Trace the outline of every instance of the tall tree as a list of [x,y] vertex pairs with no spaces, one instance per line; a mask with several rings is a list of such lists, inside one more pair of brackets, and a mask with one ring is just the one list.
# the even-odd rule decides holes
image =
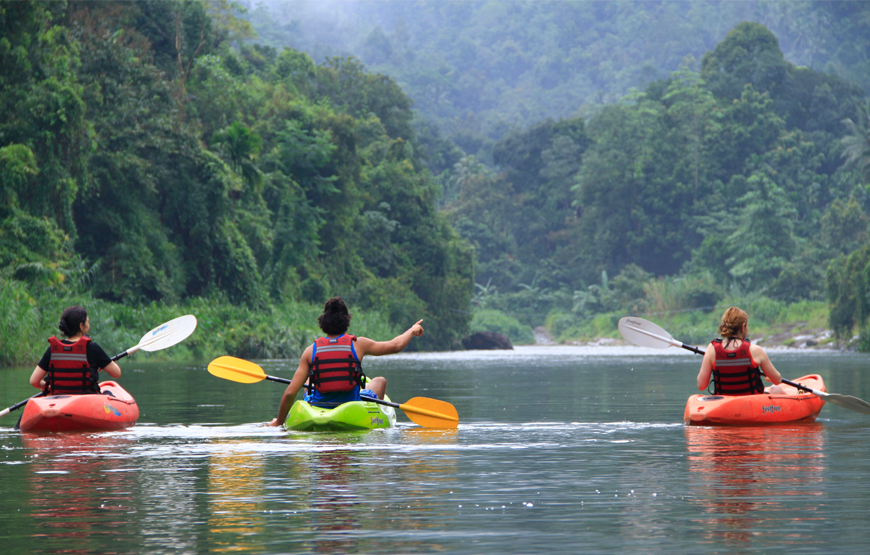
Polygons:
[[845,159],[845,165],[856,169],[866,182],[870,182],[870,99],[858,111],[858,115],[854,121],[850,118],[844,119],[843,122],[849,134],[842,138],[843,151],[842,155]]

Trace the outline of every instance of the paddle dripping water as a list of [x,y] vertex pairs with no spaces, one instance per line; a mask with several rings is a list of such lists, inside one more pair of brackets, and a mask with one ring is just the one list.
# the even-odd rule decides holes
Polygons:
[[[700,358],[677,350],[561,347],[510,351],[405,355],[373,360],[368,369],[389,379],[389,393],[403,399],[419,394],[453,403],[463,418],[457,430],[419,428],[400,413],[395,428],[351,433],[288,432],[266,426],[284,388],[267,382],[244,386],[208,376],[203,364],[147,364],[133,359],[125,364],[124,385],[135,392],[141,409],[140,423],[126,431],[91,434],[25,435],[0,427],[0,524],[6,553],[113,552],[153,554],[231,551],[239,553],[555,553],[762,553],[787,548],[803,552],[859,553],[865,548],[865,518],[870,505],[870,434],[863,415],[828,405],[814,425],[738,429],[688,428],[681,424],[685,398],[692,392]],[[791,375],[821,373],[828,388],[867,398],[866,355],[772,352],[777,367]],[[29,369],[0,372],[0,406],[25,397]],[[296,367],[292,362],[258,361],[269,375],[288,377]]]

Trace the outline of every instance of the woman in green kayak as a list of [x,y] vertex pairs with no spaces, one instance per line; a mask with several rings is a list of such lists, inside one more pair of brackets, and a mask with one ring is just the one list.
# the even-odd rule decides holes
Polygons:
[[111,376],[118,379],[121,375],[121,369],[105,352],[100,346],[93,342],[87,335],[90,329],[89,318],[85,309],[80,306],[70,306],[62,313],[58,327],[66,339],[60,340],[53,336],[48,339],[49,347],[32,373],[30,380],[30,385],[44,390],[49,394],[70,394],[99,393],[99,372],[104,370]]
[[280,402],[278,416],[270,422],[271,427],[283,425],[299,391],[304,386],[308,390],[303,399],[314,406],[332,408],[346,402],[359,401],[362,396],[384,398],[386,390],[386,378],[376,377],[364,382],[361,363],[365,355],[379,356],[398,353],[405,349],[413,337],[423,335],[422,319],[405,332],[389,341],[376,341],[363,337],[357,337],[346,333],[350,325],[351,315],[342,298],[335,297],[326,302],[323,313],[318,317],[318,324],[326,336],[318,339],[304,351],[294,376],[285,391]]
[[[718,330],[723,339],[715,339],[706,351],[697,379],[698,390],[707,390],[712,375],[714,382],[714,395],[747,395],[763,393],[784,394],[779,385],[782,379],[780,373],[776,370],[765,351],[758,345],[751,344],[747,338],[748,332],[748,316],[746,312],[736,307],[730,307],[724,313]],[[761,373],[775,385],[765,389],[761,380]]]

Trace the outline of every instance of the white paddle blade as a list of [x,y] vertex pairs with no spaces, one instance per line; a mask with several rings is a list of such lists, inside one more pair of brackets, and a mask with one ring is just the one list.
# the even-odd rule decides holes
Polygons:
[[194,315],[185,315],[165,323],[150,331],[143,336],[138,345],[139,349],[149,352],[157,351],[170,347],[179,343],[191,335],[196,328],[197,321]]
[[623,338],[636,345],[644,347],[663,349],[673,346],[681,346],[682,344],[674,339],[668,332],[657,325],[644,319],[635,317],[623,317],[618,324],[619,331]]
[[827,402],[831,402],[837,405],[863,414],[870,415],[870,403],[858,398],[849,395],[831,394],[829,393],[822,398]]

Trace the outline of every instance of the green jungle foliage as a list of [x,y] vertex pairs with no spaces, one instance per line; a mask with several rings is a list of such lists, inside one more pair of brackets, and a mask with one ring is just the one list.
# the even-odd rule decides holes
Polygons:
[[[246,312],[254,328],[274,311],[300,303],[320,303],[337,294],[365,313],[383,313],[398,330],[423,317],[428,331],[416,344],[417,349],[448,349],[464,335],[471,317],[466,313],[473,288],[474,253],[436,208],[440,187],[426,167],[411,122],[410,100],[392,79],[368,72],[356,59],[332,58],[317,66],[302,52],[237,45],[253,35],[234,3],[160,0],[125,2],[0,2],[0,193],[0,280],[25,331],[57,316],[41,304],[71,293],[131,307],[167,306],[192,307],[202,298]],[[239,347],[233,352],[270,356],[283,350]],[[63,281],[83,268],[87,279],[74,286]],[[283,325],[278,317],[272,335]]]
[[506,292],[485,306],[537,317],[571,306],[575,318],[611,311],[643,313],[657,303],[654,292],[664,278],[692,285],[673,310],[715,305],[734,290],[789,302],[825,300],[825,269],[833,260],[867,244],[867,214],[870,209],[868,107],[863,89],[834,76],[795,66],[784,59],[774,36],[760,24],[741,23],[702,59],[698,72],[690,59],[679,72],[601,110],[587,120],[550,120],[507,135],[492,148],[497,170],[467,158],[457,164],[448,187],[446,211],[458,232],[475,245],[479,262],[478,295]]
[[545,324],[557,339],[611,334],[617,314],[697,314],[673,320],[688,337],[703,339],[723,302],[747,306],[752,319],[772,326],[783,317],[817,321],[826,295],[832,302],[831,324],[841,338],[867,326],[865,269],[870,203],[870,125],[866,2],[381,2],[282,4],[250,11],[224,0],[0,2],[0,191],[0,287],[10,320],[1,331],[3,361],[26,361],[33,338],[48,332],[64,303],[90,303],[108,330],[121,330],[107,314],[143,311],[135,327],[153,328],[151,320],[196,310],[212,322],[206,343],[186,346],[192,354],[226,351],[249,356],[285,356],[306,341],[320,302],[339,294],[387,335],[423,318],[428,331],[414,346],[425,350],[453,348],[468,331],[500,330],[521,342],[532,341],[531,328]]
[[[499,311],[532,328],[548,321],[556,338],[588,337],[596,314],[659,313],[717,306],[729,298],[735,304],[757,303],[760,297],[797,306],[832,299],[831,326],[845,339],[853,327],[867,328],[868,311],[856,300],[870,290],[870,281],[842,271],[863,272],[860,260],[844,257],[868,244],[867,215],[870,210],[870,107],[866,98],[870,83],[870,3],[757,1],[737,2],[523,2],[519,1],[407,2],[385,0],[349,3],[267,2],[251,12],[250,20],[263,44],[292,46],[317,58],[349,52],[377,70],[394,77],[415,103],[422,120],[416,124],[432,170],[442,184],[441,206],[456,231],[474,246],[477,262],[473,303],[477,311]],[[609,322],[597,332],[611,335],[616,328]]]
[[668,78],[689,54],[699,59],[718,44],[741,20],[762,23],[776,35],[781,49],[794,64],[837,75],[870,90],[870,4],[859,1],[760,0],[721,1],[645,0],[466,0],[462,1],[346,0],[266,0],[251,3],[250,20],[258,34],[258,42],[278,48],[289,46],[308,53],[316,61],[337,55],[354,55],[376,71],[393,77],[413,101],[425,120],[436,122],[441,131],[466,152],[490,163],[490,149],[511,127],[529,127],[543,120],[587,115],[603,105],[615,103],[632,87],[644,89],[653,81]]
[[[194,314],[197,318],[197,331],[183,342],[166,350],[149,353],[140,351],[133,356],[161,360],[170,358],[189,360],[209,360],[228,353],[248,359],[284,358],[294,365],[301,352],[322,333],[317,327],[316,320],[323,306],[303,302],[287,301],[260,309],[235,305],[220,295],[207,298],[191,298],[170,306],[159,302],[146,303],[134,306],[97,299],[80,290],[41,290],[37,292],[20,281],[0,280],[0,308],[5,316],[0,322],[0,366],[34,366],[47,348],[46,338],[59,334],[57,327],[59,316],[68,305],[81,304],[87,309],[91,324],[91,336],[110,356],[121,353],[137,344],[147,332],[165,322],[186,314]],[[350,333],[374,338],[393,337],[401,331],[389,322],[386,316],[376,311],[357,312],[351,304],[353,315]]]

